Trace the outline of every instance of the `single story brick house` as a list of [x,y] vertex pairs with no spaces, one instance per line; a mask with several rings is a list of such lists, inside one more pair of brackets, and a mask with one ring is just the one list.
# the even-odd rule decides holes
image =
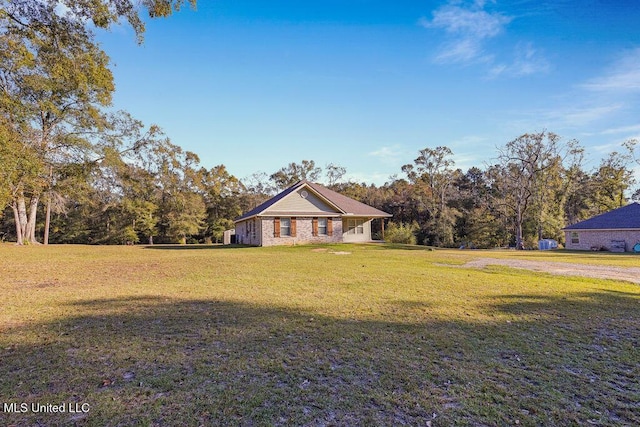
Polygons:
[[364,242],[372,241],[371,224],[372,219],[392,217],[392,215],[347,197],[318,184],[303,179],[235,220],[235,234],[237,243],[261,246],[286,245],[310,243]]
[[640,203],[632,203],[627,205],[569,226],[563,229],[565,233],[566,248],[576,250],[599,250],[603,249],[618,252],[632,251],[635,245],[640,242]]

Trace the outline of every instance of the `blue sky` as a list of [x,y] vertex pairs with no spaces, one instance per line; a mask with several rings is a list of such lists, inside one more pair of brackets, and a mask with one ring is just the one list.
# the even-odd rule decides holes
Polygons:
[[240,179],[256,172],[272,173],[291,162],[313,160],[321,167],[331,162],[346,167],[350,179],[381,185],[414,159],[422,148],[446,145],[452,149],[457,167],[482,166],[496,156],[496,148],[524,133],[547,129],[567,139],[578,139],[587,149],[587,166],[591,168],[628,138],[640,138],[640,5],[637,0],[387,1],[360,0],[288,1],[199,0],[197,12],[185,9],[168,19],[148,21],[144,45],[137,45],[131,30],[123,26],[98,35],[103,47],[112,60],[116,86],[114,107],[127,110],[147,124],[159,124],[174,143],[199,155],[205,168],[221,164]]

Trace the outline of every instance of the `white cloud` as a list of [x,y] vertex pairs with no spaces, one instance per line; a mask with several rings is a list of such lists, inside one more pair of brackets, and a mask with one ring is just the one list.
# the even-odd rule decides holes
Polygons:
[[466,172],[470,168],[474,166],[481,167],[485,159],[478,155],[484,151],[481,147],[486,146],[491,149],[494,147],[489,147],[489,138],[478,135],[467,135],[453,140],[447,145],[453,150],[453,159],[455,162],[455,168],[458,168]]
[[589,102],[577,96],[573,105],[557,105],[544,109],[540,108],[534,109],[522,109],[514,112],[513,118],[502,124],[507,134],[519,134],[525,131],[547,129],[569,138],[589,138],[602,144],[602,136],[603,132],[599,130],[600,126],[606,126],[609,120],[617,118],[624,106],[620,103],[603,104],[596,102]]
[[387,159],[391,158],[395,159],[403,155],[403,150],[397,145],[392,146],[384,146],[374,151],[368,153],[369,156],[378,157],[383,159]]
[[640,137],[640,125],[637,119],[639,92],[636,88],[640,86],[640,49],[633,49],[625,52],[599,75],[576,82],[574,86],[554,97],[548,99],[549,108],[523,109],[515,112],[516,119],[508,121],[506,125],[509,129],[538,129],[545,128],[569,137],[577,137],[585,141],[590,150],[585,154],[596,156],[621,149],[620,144],[624,141]]
[[631,92],[640,91],[640,47],[626,52],[620,59],[618,59],[608,72],[601,76],[588,81],[582,87],[589,90],[601,92],[606,91],[613,91],[617,92],[622,91],[626,91]]
[[636,188],[635,186],[634,190],[640,190],[640,187],[637,186],[638,183],[640,183],[640,165],[638,166],[632,167],[633,172],[636,180]]
[[619,141],[615,141],[604,144],[592,145],[589,150],[598,153],[603,157],[608,154],[614,152],[621,152],[621,144]]
[[477,40],[467,39],[463,39],[450,42],[445,44],[435,58],[435,62],[440,64],[455,63],[486,62],[491,61],[492,57],[484,53],[481,43]]
[[[391,174],[397,173],[401,170],[401,166],[413,159],[412,155],[407,151],[406,147],[403,147],[399,144],[393,144],[395,145],[383,146],[367,153],[371,159],[368,163],[371,169],[365,172],[347,173],[347,178],[359,182],[373,182],[377,184],[382,184],[387,181]],[[376,168],[381,169],[377,171],[370,170]],[[380,170],[392,171],[383,173]]]
[[455,168],[458,168],[465,172],[470,168],[475,166],[478,167],[482,167],[482,163],[485,159],[479,157],[477,153],[469,152],[464,152],[466,153],[454,154],[453,158],[455,162]]
[[476,135],[468,135],[461,138],[454,140],[451,144],[452,147],[466,147],[476,145],[480,143],[485,142],[488,138]]
[[520,43],[516,46],[515,53],[515,60],[510,64],[499,64],[493,67],[490,72],[490,77],[494,78],[503,75],[519,77],[542,73],[547,73],[551,68],[549,63],[544,56],[539,50],[535,49],[532,43]]
[[551,68],[549,62],[539,50],[535,49],[532,43],[518,43],[515,48],[514,58],[497,62],[495,55],[487,51],[486,46],[490,40],[503,33],[513,17],[495,12],[489,12],[485,10],[486,1],[480,0],[465,5],[458,1],[451,0],[449,4],[442,6],[432,12],[432,19],[421,18],[420,24],[427,29],[442,29],[448,36],[448,40],[443,43],[434,58],[434,62],[441,64],[461,64],[466,65],[482,63],[489,65],[489,78],[495,78],[499,76],[519,77],[548,72]]
[[[581,136],[599,138],[609,135],[613,135],[617,138],[631,139],[640,132],[640,125],[634,123],[633,112],[637,110],[637,101],[633,99],[640,89],[640,47],[626,52],[613,62],[607,70],[599,76],[578,82],[571,90],[562,95],[565,105],[545,111],[531,112],[530,115],[543,122],[550,130],[564,127],[580,129]],[[593,145],[596,152],[608,150],[612,147],[608,144]]]
[[577,127],[589,124],[596,121],[607,118],[624,107],[620,104],[608,104],[610,105],[576,108],[562,109],[548,113],[548,117],[559,121],[565,125]]
[[426,27],[441,28],[445,29],[448,33],[467,38],[473,37],[483,39],[495,37],[503,30],[504,26],[510,22],[513,18],[496,13],[489,13],[483,10],[484,3],[477,3],[470,9],[466,9],[462,7],[451,5],[446,5],[433,12],[433,19],[429,21],[423,19],[421,22]]
[[605,130],[600,133],[603,135],[617,134],[626,133],[631,133],[640,132],[640,125],[629,125],[631,126],[626,126],[608,129]]
[[439,63],[470,63],[476,61],[485,61],[490,60],[490,56],[484,53],[484,41],[500,34],[512,18],[498,13],[490,13],[484,10],[485,1],[477,1],[473,5],[466,7],[450,4],[441,7],[433,12],[431,21],[423,17],[419,23],[426,28],[442,29],[451,36],[450,40],[441,47],[440,53],[436,55],[435,61]]
[[376,185],[381,186],[387,182],[392,181],[392,176],[387,173],[380,172],[360,173],[356,172],[354,173],[349,173],[345,174],[344,178],[348,181],[359,183],[372,183]]

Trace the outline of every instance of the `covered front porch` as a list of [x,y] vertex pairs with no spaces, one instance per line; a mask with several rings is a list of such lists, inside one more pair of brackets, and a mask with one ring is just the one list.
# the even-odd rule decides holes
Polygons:
[[343,241],[347,243],[352,243],[378,241],[384,241],[384,222],[385,218],[379,217],[375,218],[367,217],[342,217]]

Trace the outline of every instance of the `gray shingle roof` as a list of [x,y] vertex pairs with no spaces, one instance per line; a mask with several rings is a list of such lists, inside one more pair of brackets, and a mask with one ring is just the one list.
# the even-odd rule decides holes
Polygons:
[[391,217],[392,215],[360,202],[336,192],[316,183],[306,182],[309,186],[323,197],[339,208],[348,215],[364,216],[371,217]]
[[[253,209],[244,214],[235,220],[236,222],[262,213],[266,211],[277,202],[301,187],[306,186],[322,198],[342,211],[341,215],[371,217],[391,217],[392,215],[350,198],[327,188],[322,185],[303,180],[290,187]],[[284,213],[278,212],[279,216]],[[297,211],[295,214],[300,215]]]
[[567,227],[563,230],[585,230],[636,229],[640,229],[640,203],[632,203],[622,207],[577,223]]

